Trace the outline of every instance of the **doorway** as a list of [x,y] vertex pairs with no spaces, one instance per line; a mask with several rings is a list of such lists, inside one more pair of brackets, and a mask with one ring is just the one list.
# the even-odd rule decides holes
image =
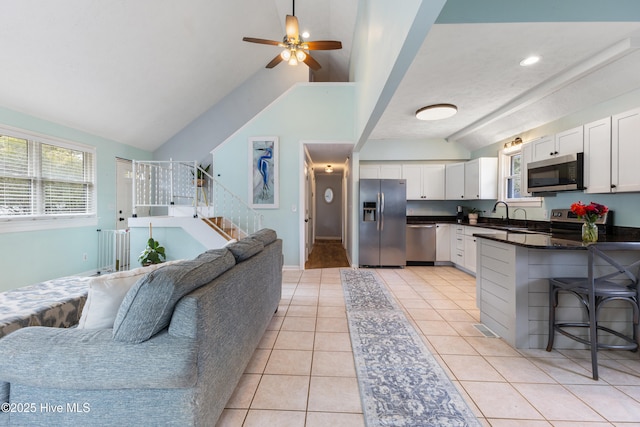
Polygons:
[[132,161],[130,160],[120,158],[116,158],[116,207],[115,230],[124,230],[128,228],[128,218],[132,217],[133,208],[132,203]]
[[[345,182],[350,180],[350,159],[354,145],[352,141],[300,141],[300,156],[299,169],[300,173],[299,198],[300,240],[299,244],[300,268],[305,268],[307,260],[315,255],[314,250],[314,244],[322,241],[337,240],[339,249],[348,257],[345,248],[350,246],[350,237],[346,203],[348,199],[350,186]],[[322,188],[318,188],[318,179],[321,183],[327,175],[333,176],[334,182]],[[326,224],[326,215],[322,209],[327,207],[331,207],[337,214],[331,214],[331,224]],[[331,187],[331,191],[327,193],[327,187]],[[328,225],[334,226],[329,228],[324,227]],[[320,259],[327,259],[323,255]],[[348,261],[345,266],[349,265]]]
[[311,191],[307,198],[310,209],[313,226],[313,238],[311,242],[311,250],[305,264],[305,269],[349,267],[349,264],[342,238],[344,226],[343,219],[343,206],[344,202],[343,191],[343,174],[327,173],[321,168],[314,168],[309,178]]

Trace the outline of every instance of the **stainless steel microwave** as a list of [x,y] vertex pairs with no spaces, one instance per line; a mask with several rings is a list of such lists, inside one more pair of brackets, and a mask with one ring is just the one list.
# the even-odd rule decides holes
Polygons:
[[527,191],[530,193],[536,193],[553,192],[575,190],[580,190],[584,189],[584,166],[583,153],[572,154],[559,156],[535,162],[531,162],[527,164]]

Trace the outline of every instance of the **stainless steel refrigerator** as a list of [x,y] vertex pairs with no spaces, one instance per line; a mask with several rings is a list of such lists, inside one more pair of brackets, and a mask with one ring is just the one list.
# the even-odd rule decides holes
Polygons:
[[359,239],[359,266],[406,266],[406,179],[360,179]]

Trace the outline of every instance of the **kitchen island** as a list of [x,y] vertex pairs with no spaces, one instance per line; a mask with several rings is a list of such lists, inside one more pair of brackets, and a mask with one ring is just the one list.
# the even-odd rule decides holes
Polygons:
[[[546,348],[548,336],[548,277],[586,276],[587,254],[586,247],[581,241],[579,235],[562,235],[558,236],[548,233],[503,232],[496,234],[473,234],[477,239],[476,278],[477,304],[481,314],[481,322],[516,348],[525,349],[532,348],[537,349]],[[627,333],[631,332],[631,310],[626,303],[612,302],[606,306],[601,314],[602,324]],[[560,319],[580,319],[586,314],[574,296],[562,293],[559,301],[558,315]],[[553,348],[585,348],[582,344],[558,334]],[[629,236],[601,236],[601,241],[629,241]],[[615,257],[621,259],[631,257],[630,253],[616,253]]]

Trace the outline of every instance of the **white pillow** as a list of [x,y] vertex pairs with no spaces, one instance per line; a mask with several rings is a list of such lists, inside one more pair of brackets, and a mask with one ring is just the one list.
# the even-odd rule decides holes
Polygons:
[[78,329],[105,329],[112,328],[119,308],[125,296],[129,290],[137,281],[148,273],[166,265],[175,263],[180,261],[170,261],[162,263],[120,272],[94,277],[89,282],[89,292],[78,325]]

